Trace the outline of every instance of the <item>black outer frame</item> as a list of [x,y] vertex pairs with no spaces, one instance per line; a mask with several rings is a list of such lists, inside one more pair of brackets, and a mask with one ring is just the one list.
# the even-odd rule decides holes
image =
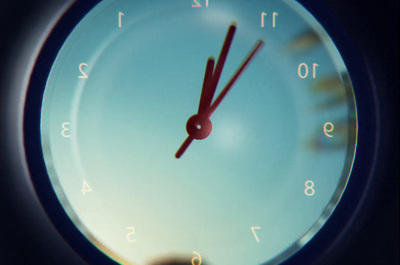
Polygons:
[[[308,264],[319,259],[321,255],[329,249],[333,241],[347,228],[362,202],[368,187],[370,178],[374,172],[376,150],[379,136],[377,130],[379,123],[373,86],[366,77],[369,73],[357,51],[339,27],[334,26],[335,19],[322,3],[307,1],[300,2],[311,11],[332,36],[347,64],[354,86],[358,109],[359,135],[356,159],[353,170],[354,176],[352,176],[341,202],[325,225],[303,249],[283,264]],[[105,264],[104,257],[88,241],[81,238],[79,233],[73,226],[59,204],[50,202],[57,202],[57,198],[43,187],[50,185],[49,181],[39,176],[47,176],[42,158],[36,158],[29,161],[31,172],[41,172],[37,174],[32,174],[32,179],[36,183],[35,187],[43,205],[48,210],[48,214],[67,241],[82,253],[85,252],[85,258],[92,264]],[[41,152],[39,132],[40,120],[40,106],[43,91],[38,94],[39,87],[31,86],[39,81],[36,72],[49,71],[53,60],[42,54],[39,58],[31,79],[31,84],[28,92],[25,113],[27,118],[25,124],[25,137],[27,156],[31,158],[38,154],[37,149]],[[64,16],[76,22],[86,13],[78,10],[87,10],[98,1],[77,2]],[[52,34],[45,45],[45,50],[57,51],[57,42],[63,43],[64,39]],[[58,31],[60,27],[72,25],[68,23],[58,25],[54,31]],[[34,147],[32,143],[38,144]],[[116,264],[110,261],[110,264]]]
[[340,53],[345,63],[351,79],[356,100],[358,126],[357,131],[358,135],[356,152],[352,170],[348,183],[339,203],[328,220],[312,239],[298,252],[282,264],[286,265],[293,264],[312,264],[321,260],[322,256],[339,243],[343,234],[347,231],[354,221],[361,206],[364,202],[371,185],[371,180],[375,173],[375,165],[377,160],[377,156],[379,139],[378,133],[379,117],[378,109],[376,105],[377,97],[374,86],[369,78],[371,73],[365,64],[363,59],[354,45],[331,12],[329,12],[327,7],[323,2],[308,0],[298,1],[312,13],[328,33],[332,39]]
[[80,21],[100,0],[86,0],[84,1],[76,1],[63,15],[48,37],[37,59],[36,64],[32,72],[25,103],[24,122],[24,144],[28,166],[31,178],[40,201],[48,216],[57,229],[70,246],[88,262],[91,264],[99,264],[112,265],[119,264],[110,259],[87,240],[75,226],[60,204],[49,179],[44,161],[41,144],[40,131],[40,120],[41,108],[45,85],[53,63],[65,40],[74,28]]

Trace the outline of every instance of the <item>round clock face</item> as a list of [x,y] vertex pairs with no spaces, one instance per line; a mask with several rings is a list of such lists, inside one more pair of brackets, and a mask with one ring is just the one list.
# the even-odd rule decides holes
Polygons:
[[47,173],[60,205],[83,236],[113,260],[126,264],[156,265],[171,262],[197,265],[204,264],[276,264],[290,257],[312,239],[329,217],[339,202],[351,174],[357,139],[356,106],[351,81],[342,57],[327,32],[307,10],[295,1],[231,1],[213,0],[159,1],[105,0],[94,7],[74,28],[62,45],[46,78],[41,108],[40,133],[43,156]]

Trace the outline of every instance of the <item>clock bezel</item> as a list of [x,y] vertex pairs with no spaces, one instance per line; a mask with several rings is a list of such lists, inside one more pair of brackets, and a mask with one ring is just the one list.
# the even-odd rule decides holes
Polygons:
[[[335,22],[335,18],[322,3],[317,3],[309,1],[298,1],[312,13],[329,34],[338,48],[345,62],[352,80],[357,105],[358,119],[358,144],[352,172],[348,184],[339,204],[325,224],[311,240],[282,264],[289,264],[301,261],[313,262],[317,260],[321,254],[328,250],[351,223],[359,206],[362,202],[375,162],[376,138],[376,109],[369,106],[374,105],[374,96],[373,86],[367,81],[368,72],[351,41]],[[50,179],[42,176],[48,176],[43,157],[40,136],[40,113],[44,90],[48,75],[59,50],[67,37],[77,24],[99,1],[93,0],[89,1],[76,1],[59,21],[44,44],[32,73],[26,98],[24,121],[24,134],[25,150],[32,181],[39,198],[46,212],[60,233],[70,245],[90,263],[117,264],[101,252],[88,240],[82,234],[75,226],[60,204],[51,184]]]

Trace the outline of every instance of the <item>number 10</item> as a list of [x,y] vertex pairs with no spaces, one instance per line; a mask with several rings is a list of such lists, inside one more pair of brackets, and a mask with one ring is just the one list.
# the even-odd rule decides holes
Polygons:
[[[309,71],[308,67],[306,63],[300,63],[298,67],[298,76],[302,79],[304,79],[308,77]],[[313,63],[312,68],[312,78],[315,79],[316,77],[316,69],[319,65],[315,63]]]

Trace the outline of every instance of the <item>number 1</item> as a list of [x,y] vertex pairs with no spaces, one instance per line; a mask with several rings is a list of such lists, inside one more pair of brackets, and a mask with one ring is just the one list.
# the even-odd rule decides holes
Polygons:
[[121,12],[119,12],[119,28],[122,28],[122,17],[125,15]]
[[261,15],[261,27],[264,28],[264,18],[267,14],[268,13],[262,12]]
[[278,15],[278,13],[274,12],[273,12],[272,27],[275,28],[276,24],[276,18]]

